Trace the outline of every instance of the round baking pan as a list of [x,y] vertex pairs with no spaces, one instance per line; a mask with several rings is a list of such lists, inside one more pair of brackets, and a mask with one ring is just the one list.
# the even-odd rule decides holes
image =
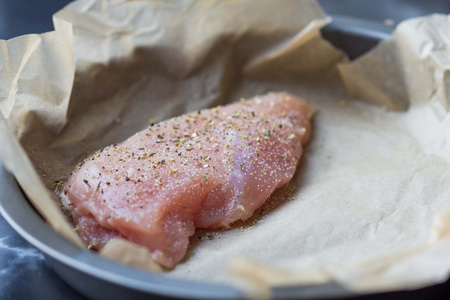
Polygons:
[[[48,261],[59,276],[80,293],[92,299],[136,299],[153,297],[151,299],[178,298],[205,299],[241,299],[246,296],[237,289],[231,286],[195,282],[187,280],[180,280],[169,278],[163,275],[139,270],[103,258],[91,251],[79,248],[58,234],[46,224],[44,220],[36,211],[23,193],[12,175],[0,165],[0,211],[8,223],[24,238],[34,246],[41,250]],[[340,17],[335,17],[335,21],[322,30],[323,36],[336,46],[349,53],[349,57],[357,57],[372,47],[382,39],[387,38],[391,29],[378,23],[373,23],[356,19]],[[273,295],[275,299],[299,299],[347,297],[353,294],[335,283],[315,285],[273,288]]]
[[[2,193],[0,200],[0,211],[8,223],[23,237],[34,246],[41,250],[58,275],[78,291],[84,295],[93,299],[131,299],[148,298],[149,294],[156,298],[230,299],[240,299],[245,296],[238,290],[230,286],[209,284],[168,278],[162,275],[143,271],[128,267],[103,258],[92,252],[78,247],[59,235],[48,226],[26,198],[14,178],[0,164],[0,189]],[[333,23],[323,29],[323,35],[336,46],[344,49],[354,57],[359,55],[376,44],[381,39],[388,37],[389,28],[385,28],[377,24],[361,24],[360,20],[344,18],[338,18],[338,22]],[[338,297],[351,296],[350,292],[335,284],[328,284],[274,288],[273,293],[275,299],[285,299]]]

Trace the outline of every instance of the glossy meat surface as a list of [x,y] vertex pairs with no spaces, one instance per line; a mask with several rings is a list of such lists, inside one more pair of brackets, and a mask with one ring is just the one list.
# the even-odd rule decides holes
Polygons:
[[185,256],[190,237],[197,228],[227,228],[235,221],[248,219],[275,190],[285,184],[292,178],[302,151],[302,145],[308,141],[311,129],[310,121],[314,111],[302,100],[285,93],[271,93],[225,106],[190,113],[158,123],[132,136],[124,142],[107,147],[88,158],[76,168],[64,186],[64,192],[72,208],[72,216],[84,241],[97,249],[115,237],[122,237],[148,248],[154,260],[163,266],[171,268]]

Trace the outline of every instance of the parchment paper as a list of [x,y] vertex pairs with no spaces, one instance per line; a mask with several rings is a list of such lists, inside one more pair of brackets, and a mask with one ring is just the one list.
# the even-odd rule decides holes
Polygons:
[[[318,109],[312,137],[292,183],[277,191],[249,222],[236,224],[232,231],[196,232],[185,260],[165,275],[209,282],[236,283],[230,274],[246,279],[261,290],[274,285],[336,281],[353,291],[366,292],[418,287],[446,280],[450,267],[450,204],[449,141],[449,17],[439,15],[403,22],[391,39],[358,61],[347,63],[344,55],[321,38],[319,28],[329,21],[315,1],[213,1],[85,1],[73,2],[54,16],[55,32],[26,36],[0,42],[0,122],[0,160],[13,172],[30,199],[54,229],[74,241],[80,243],[69,224],[57,209],[54,182],[65,179],[79,161],[93,151],[124,139],[148,125],[149,119],[160,120],[196,109],[223,104],[270,91],[284,90],[303,97]],[[143,250],[116,240],[102,253],[107,257],[153,270],[158,270]],[[354,97],[371,104],[351,100],[348,93]]]

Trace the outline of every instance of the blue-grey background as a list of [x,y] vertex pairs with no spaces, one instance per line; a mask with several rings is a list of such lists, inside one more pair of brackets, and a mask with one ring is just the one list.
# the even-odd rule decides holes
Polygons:
[[[75,291],[55,274],[41,253],[18,235],[6,222],[0,215],[0,299],[4,300],[23,299],[31,300],[46,299],[50,300],[57,299],[81,300],[87,299]],[[445,0],[319,0],[325,11],[332,16],[354,17],[384,24],[397,23],[405,19],[437,12],[450,14],[450,1]],[[0,0],[0,39],[9,39],[21,35],[31,33],[40,33],[52,30],[52,15],[71,1],[65,0]],[[450,281],[443,284],[415,291],[389,293],[359,297],[353,299],[450,299]],[[353,58],[366,49],[358,49],[356,53],[350,53]],[[345,47],[340,40],[333,41],[336,45]]]

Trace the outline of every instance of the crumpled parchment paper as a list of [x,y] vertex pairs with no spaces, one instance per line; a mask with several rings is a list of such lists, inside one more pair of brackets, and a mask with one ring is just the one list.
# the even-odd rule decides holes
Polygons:
[[[369,292],[419,287],[445,281],[450,270],[450,193],[449,121],[450,55],[449,16],[437,15],[407,21],[399,25],[391,38],[357,61],[347,63],[345,55],[321,38],[319,29],[329,21],[315,1],[217,1],[102,1],[87,0],[73,2],[54,16],[55,31],[39,35],[30,35],[0,42],[0,141],[0,159],[15,176],[29,198],[53,228],[77,244],[81,243],[57,205],[53,182],[65,179],[79,161],[93,151],[115,142],[119,142],[148,125],[149,119],[161,120],[193,110],[227,103],[271,91],[286,91],[303,97],[319,110],[314,121],[313,136],[292,182],[275,193],[250,221],[237,223],[231,231],[196,232],[185,260],[165,275],[209,282],[235,283],[234,276],[244,278],[263,291],[269,286],[336,281],[352,291]],[[157,271],[145,251],[123,241],[116,241],[103,252],[106,257]]]

